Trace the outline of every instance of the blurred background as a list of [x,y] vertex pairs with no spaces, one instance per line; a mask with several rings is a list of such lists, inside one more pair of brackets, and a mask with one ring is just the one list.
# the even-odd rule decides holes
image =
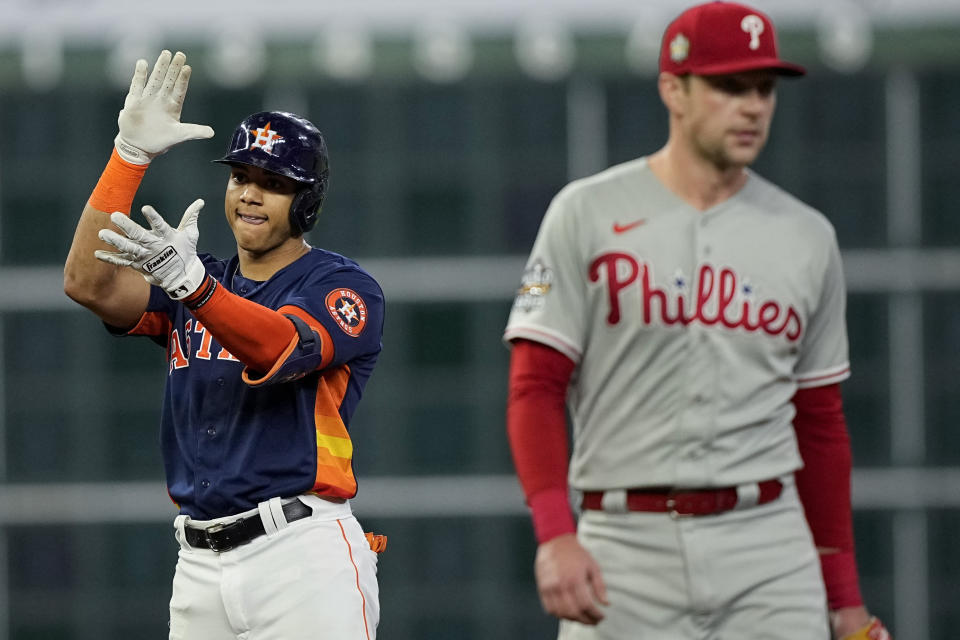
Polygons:
[[[388,302],[384,352],[352,425],[360,493],[353,506],[364,525],[390,536],[380,563],[383,639],[554,638],[556,623],[541,612],[532,578],[533,536],[507,450],[503,421],[508,353],[499,340],[527,254],[548,201],[567,181],[657,149],[665,140],[666,120],[653,84],[660,33],[688,1],[400,0],[128,3],[117,0],[1,0],[0,5],[0,552],[0,639],[166,638],[168,600],[176,553],[158,449],[157,429],[165,367],[163,351],[147,341],[111,339],[96,319],[62,295],[62,266],[77,218],[110,153],[119,110],[137,57],[153,61],[161,48],[183,49],[195,70],[182,120],[213,125],[216,139],[180,145],[152,165],[136,198],[175,218],[197,196],[209,203],[201,220],[201,248],[225,257],[235,250],[220,212],[226,171],[208,161],[222,155],[235,124],[261,109],[289,109],[311,118],[327,136],[332,168],[331,191],[310,242],[355,257],[382,282]],[[756,170],[824,212],[838,230],[849,287],[848,320],[854,376],[843,386],[854,449],[854,502],[858,555],[866,600],[901,640],[953,639],[960,624],[960,224],[960,4],[955,0],[756,0],[778,23],[783,56],[810,67],[807,79],[782,83],[771,141]]]

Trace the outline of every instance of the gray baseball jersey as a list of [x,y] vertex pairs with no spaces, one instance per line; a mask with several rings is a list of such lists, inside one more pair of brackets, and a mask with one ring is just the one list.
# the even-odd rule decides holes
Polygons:
[[789,473],[801,465],[792,425],[794,411],[790,400],[797,389],[835,383],[849,376],[843,273],[834,230],[824,216],[752,172],[738,194],[706,211],[700,212],[666,189],[641,157],[566,186],[555,198],[542,221],[503,339],[529,338],[560,350],[577,364],[567,397],[575,434],[569,481],[575,489],[594,490],[652,486],[709,487],[753,482]]

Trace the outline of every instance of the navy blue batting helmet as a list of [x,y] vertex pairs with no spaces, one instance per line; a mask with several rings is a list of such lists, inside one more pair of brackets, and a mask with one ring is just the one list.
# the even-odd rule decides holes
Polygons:
[[327,148],[322,134],[311,122],[293,113],[276,111],[266,111],[250,115],[240,123],[234,133],[224,157],[214,161],[218,163],[251,165],[292,179],[303,185],[295,197],[290,210],[291,225],[295,232],[302,233],[310,230],[314,226],[327,189],[329,177],[329,165]]

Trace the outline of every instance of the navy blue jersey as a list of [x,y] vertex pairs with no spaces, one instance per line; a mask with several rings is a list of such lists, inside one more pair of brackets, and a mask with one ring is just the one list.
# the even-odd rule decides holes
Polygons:
[[381,349],[384,308],[383,293],[377,282],[354,262],[335,253],[315,248],[262,283],[246,279],[238,273],[238,260],[221,261],[204,253],[200,256],[208,272],[232,293],[296,319],[300,336],[268,372],[251,371],[224,348],[188,310],[157,287],[152,287],[147,309],[137,325],[123,335],[146,335],[167,348],[168,371],[161,420],[161,443],[169,494],[184,514],[196,519],[209,519],[252,509],[264,499],[309,493],[350,499],[358,489],[352,468],[352,445],[347,428]]

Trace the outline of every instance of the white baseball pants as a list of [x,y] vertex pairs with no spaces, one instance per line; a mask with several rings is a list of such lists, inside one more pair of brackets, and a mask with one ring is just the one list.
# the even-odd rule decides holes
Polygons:
[[[313,515],[287,524],[279,507],[278,498],[262,504],[260,509],[239,516],[261,513],[267,533],[246,544],[224,552],[193,548],[185,542],[183,530],[188,518],[180,515],[175,521],[176,539],[181,544],[170,603],[170,640],[374,640],[379,619],[377,560],[347,502],[338,505],[308,494],[299,498],[313,508]],[[193,521],[195,527],[235,520],[235,516],[203,522]]]

